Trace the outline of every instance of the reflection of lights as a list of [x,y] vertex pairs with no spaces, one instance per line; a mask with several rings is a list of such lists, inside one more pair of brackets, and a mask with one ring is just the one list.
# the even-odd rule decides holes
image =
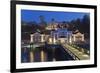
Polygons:
[[44,60],[44,53],[42,49],[41,54],[41,62],[45,61]]
[[30,62],[33,62],[34,60],[34,55],[33,50],[34,48],[33,43],[30,43]]
[[34,54],[31,50],[30,52],[30,62],[33,62],[34,60]]

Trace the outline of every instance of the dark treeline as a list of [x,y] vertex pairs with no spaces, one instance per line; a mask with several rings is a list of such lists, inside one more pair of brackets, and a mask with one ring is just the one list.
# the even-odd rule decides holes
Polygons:
[[68,29],[74,30],[78,29],[81,33],[90,33],[90,19],[88,15],[83,15],[85,16],[81,19],[77,18],[79,19],[73,20],[67,24],[71,25],[70,26],[70,28]]
[[82,33],[85,34],[85,37],[88,38],[90,37],[90,17],[88,15],[84,15],[82,19],[79,19],[79,18],[75,20],[73,20],[70,22],[68,22],[69,26],[69,29],[73,31],[78,30]]

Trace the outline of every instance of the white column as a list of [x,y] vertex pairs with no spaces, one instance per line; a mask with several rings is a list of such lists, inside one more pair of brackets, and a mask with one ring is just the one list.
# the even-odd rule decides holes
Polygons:
[[59,36],[57,32],[57,39],[56,40],[58,44],[58,42]]
[[43,40],[44,35],[41,35],[41,42],[44,42],[44,38]]
[[31,34],[30,37],[30,42],[33,42],[33,34]]
[[82,36],[82,41],[84,41],[84,33]]
[[53,43],[55,44],[56,43],[55,34],[53,37]]

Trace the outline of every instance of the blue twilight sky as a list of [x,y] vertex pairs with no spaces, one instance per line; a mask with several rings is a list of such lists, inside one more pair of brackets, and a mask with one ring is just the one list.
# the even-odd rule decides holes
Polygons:
[[58,12],[54,11],[45,11],[31,10],[21,10],[21,20],[26,22],[30,22],[34,21],[38,23],[40,22],[39,16],[44,16],[46,22],[51,22],[51,19],[54,18],[56,22],[57,21],[59,22],[66,21],[70,21],[74,19],[80,18],[84,18],[82,17],[86,14],[89,15],[89,13],[85,13],[73,12],[60,12],[56,11]]

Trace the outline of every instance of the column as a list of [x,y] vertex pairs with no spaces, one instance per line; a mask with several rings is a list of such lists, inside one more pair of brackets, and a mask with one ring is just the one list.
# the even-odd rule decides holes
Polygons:
[[30,37],[30,42],[33,42],[33,34],[31,34]]
[[56,42],[55,35],[54,33],[53,40],[54,45]]
[[82,36],[82,41],[84,41],[84,33]]
[[45,36],[41,35],[41,42],[43,42],[43,37]]

